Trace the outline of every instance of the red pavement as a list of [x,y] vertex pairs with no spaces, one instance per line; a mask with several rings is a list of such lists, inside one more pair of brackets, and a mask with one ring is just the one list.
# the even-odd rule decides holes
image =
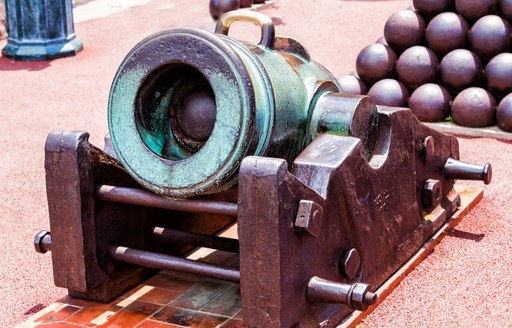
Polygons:
[[[76,57],[46,62],[14,62],[0,57],[0,135],[3,142],[0,160],[0,264],[0,327],[11,327],[66,294],[66,290],[54,287],[52,278],[51,255],[36,255],[32,245],[33,235],[41,228],[49,229],[43,162],[45,137],[53,129],[72,129],[90,131],[92,143],[102,146],[107,127],[106,109],[110,83],[122,58],[139,40],[151,33],[173,26],[194,26],[212,30],[214,24],[208,13],[208,0],[153,0],[147,4],[105,17],[75,24],[76,32],[85,44],[85,50]],[[511,180],[512,144],[491,139],[460,139],[462,159],[474,163],[492,162],[495,172],[493,183],[485,188],[484,200],[386,300],[363,323],[363,327],[508,327],[512,325],[512,223],[509,204],[512,199]],[[282,20],[276,33],[292,36],[302,41],[313,57],[337,75],[346,74],[353,70],[358,50],[381,37],[384,23],[392,12],[411,6],[412,1],[340,1],[328,0],[306,1],[278,0],[275,7],[263,11]]]

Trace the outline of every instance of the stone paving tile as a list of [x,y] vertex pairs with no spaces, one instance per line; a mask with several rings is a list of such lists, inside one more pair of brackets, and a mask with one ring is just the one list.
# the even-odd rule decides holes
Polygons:
[[243,326],[243,322],[240,320],[231,319],[227,321],[219,328],[244,328]]
[[93,327],[105,320],[107,320],[120,310],[123,308],[115,303],[103,303],[93,302],[88,306],[84,307],[84,308],[67,319],[66,322],[78,324],[82,324],[84,326],[88,326]]
[[216,327],[229,319],[228,317],[224,317],[181,308],[171,306],[167,306],[152,316],[150,319],[165,322],[186,327],[199,327],[210,328]]
[[179,326],[162,322],[155,321],[151,320],[147,320],[143,322],[136,328],[182,328],[182,326]]
[[38,324],[49,323],[54,323],[62,321],[68,318],[77,312],[81,310],[81,307],[74,306],[62,303],[55,303],[44,309],[32,316],[28,323]]
[[205,280],[201,281],[196,284],[190,289],[171,303],[172,306],[184,308],[189,309],[198,310],[205,306],[231,286],[232,284],[218,280],[212,280]]
[[125,308],[106,320],[105,322],[99,324],[98,327],[135,327],[151,316],[162,308],[161,306],[154,304],[139,301],[135,301],[129,305]]
[[55,322],[57,323],[43,324],[34,327],[41,328],[73,328],[84,327],[80,325],[77,325],[65,322]]
[[155,286],[152,290],[139,297],[138,300],[155,304],[163,305],[167,305],[181,295],[186,290],[178,290],[180,289],[175,290],[167,289],[156,287]]
[[232,286],[223,293],[209,303],[200,310],[203,312],[205,312],[231,317],[235,315],[239,312],[241,308],[240,289],[238,285],[236,286]]
[[201,277],[197,276],[181,274],[167,273],[158,274],[147,280],[143,283],[146,285],[168,289],[170,290],[185,291],[194,286],[194,284],[200,281]]
[[[33,315],[30,320],[18,326],[18,328],[51,327],[73,328],[104,327],[174,328],[193,327],[223,327],[232,328],[241,327],[241,308],[239,284],[191,274],[163,271],[109,303],[102,303],[75,298],[67,296],[55,303]],[[214,256],[215,259],[233,261],[233,254]]]

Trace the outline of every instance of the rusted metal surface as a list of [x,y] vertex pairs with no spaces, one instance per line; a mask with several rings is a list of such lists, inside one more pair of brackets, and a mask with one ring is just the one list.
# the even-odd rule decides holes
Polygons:
[[159,197],[153,193],[141,189],[103,185],[97,186],[97,194],[100,199],[105,201],[123,203],[167,209],[182,211],[201,213],[207,213],[232,216],[237,216],[237,203],[222,202],[209,200],[189,199],[176,199]]
[[489,184],[492,179],[492,167],[488,164],[481,166],[463,162],[456,160],[450,157],[446,162],[444,168],[444,174],[445,178],[450,179],[473,180],[483,181],[485,184]]
[[[94,300],[105,301],[111,300],[154,273],[152,269],[116,264],[105,257],[106,246],[115,244],[142,249],[149,249],[166,254],[183,255],[191,250],[190,246],[159,242],[152,238],[149,229],[155,225],[166,228],[187,231],[192,233],[211,234],[217,233],[233,223],[236,218],[231,215],[204,213],[192,213],[102,200],[95,195],[97,187],[103,185],[115,185],[121,188],[138,188],[137,183],[128,175],[119,162],[88,142],[88,134],[84,132],[73,132],[55,131],[48,136],[45,149],[46,155],[45,160],[47,192],[50,219],[52,259],[55,285],[68,289],[70,295]],[[233,203],[236,199],[236,193],[229,191],[207,201],[226,203]],[[203,212],[204,208],[200,208],[199,212]]]
[[[378,142],[368,160],[360,153],[361,139],[320,134],[295,161],[290,172],[283,160],[254,157],[248,157],[242,162],[239,187],[239,225],[241,290],[245,324],[250,327],[289,327],[299,323],[306,327],[314,326],[321,321],[330,328],[351,310],[326,303],[311,303],[302,297],[312,276],[344,284],[363,282],[372,286],[379,286],[387,276],[396,270],[457,207],[459,197],[452,191],[453,181],[445,179],[444,164],[450,157],[458,158],[457,142],[454,138],[444,136],[421,125],[407,109],[381,107],[379,111]],[[297,225],[296,213],[302,213],[300,204],[306,202],[321,208],[322,225],[315,224],[313,233],[302,234],[304,224]],[[357,250],[362,264],[351,264],[359,270],[350,269],[349,279],[342,263],[346,263],[348,252]],[[403,176],[399,189],[391,188],[397,175]],[[429,179],[436,179],[435,188],[423,188]],[[424,200],[430,191],[434,192],[429,203]],[[295,307],[286,306],[293,298]],[[428,136],[431,141],[423,143]],[[264,261],[253,261],[261,257]]]
[[43,230],[36,234],[36,235],[34,239],[34,244],[36,252],[43,254],[47,252],[47,251],[51,251],[51,234],[49,231]]
[[307,292],[307,297],[310,302],[315,303],[333,303],[346,305],[355,310],[364,311],[371,305],[375,304],[378,296],[370,291],[370,286],[364,284],[356,283],[349,285],[330,281],[316,277],[312,277],[308,283]]
[[151,230],[152,234],[158,239],[166,242],[197,246],[220,250],[229,252],[238,253],[239,251],[239,245],[236,239],[217,237],[208,235],[191,233],[189,232],[176,230],[159,227],[153,227]]
[[108,256],[115,261],[134,264],[134,265],[167,270],[196,274],[204,276],[236,282],[240,282],[240,273],[237,269],[186,259],[180,257],[145,251],[119,246],[109,246],[107,249]]

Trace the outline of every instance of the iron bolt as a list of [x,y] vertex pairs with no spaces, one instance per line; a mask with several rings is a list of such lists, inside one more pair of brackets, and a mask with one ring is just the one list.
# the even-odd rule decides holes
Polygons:
[[435,146],[434,139],[432,136],[428,136],[423,140],[422,147],[422,157],[423,161],[427,162],[431,160],[433,156],[435,151]]
[[361,259],[360,255],[356,249],[352,248],[344,253],[340,259],[339,266],[340,273],[347,277],[349,279],[354,279],[360,269]]
[[370,306],[375,304],[378,300],[378,294],[371,292],[369,284],[359,283],[349,284],[341,283],[320,278],[315,276],[310,279],[307,290],[307,299],[313,303],[334,303],[343,304],[354,310],[365,311]]
[[424,182],[422,193],[422,203],[424,207],[429,208],[433,208],[439,205],[441,201],[441,195],[442,187],[440,181],[435,179],[429,179]]
[[52,243],[51,239],[51,235],[50,231],[42,230],[36,234],[34,240],[34,244],[36,252],[43,254],[47,252],[47,251],[51,251],[51,243]]
[[305,232],[312,236],[317,237],[320,235],[321,230],[321,226],[323,214],[323,208],[317,203],[313,201],[307,200],[300,200],[299,206],[295,221],[295,227],[300,231]]

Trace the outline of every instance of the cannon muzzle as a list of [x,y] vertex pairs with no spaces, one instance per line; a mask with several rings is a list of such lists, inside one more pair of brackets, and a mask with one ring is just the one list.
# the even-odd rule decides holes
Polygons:
[[[229,13],[220,17],[215,34],[194,28],[171,29],[148,37],[135,46],[122,63],[113,81],[109,102],[109,128],[113,145],[119,159],[131,175],[145,187],[157,193],[174,197],[186,197],[217,192],[228,188],[236,183],[238,169],[243,158],[249,155],[277,157],[293,160],[318,133],[331,133],[356,136],[365,141],[365,153],[370,154],[374,129],[378,115],[375,104],[367,97],[341,97],[338,83],[335,77],[323,67],[311,60],[306,50],[294,39],[275,36],[274,27],[270,18],[262,14],[246,11]],[[227,36],[231,24],[238,21],[251,22],[261,26],[261,39],[259,44],[244,43]]]

